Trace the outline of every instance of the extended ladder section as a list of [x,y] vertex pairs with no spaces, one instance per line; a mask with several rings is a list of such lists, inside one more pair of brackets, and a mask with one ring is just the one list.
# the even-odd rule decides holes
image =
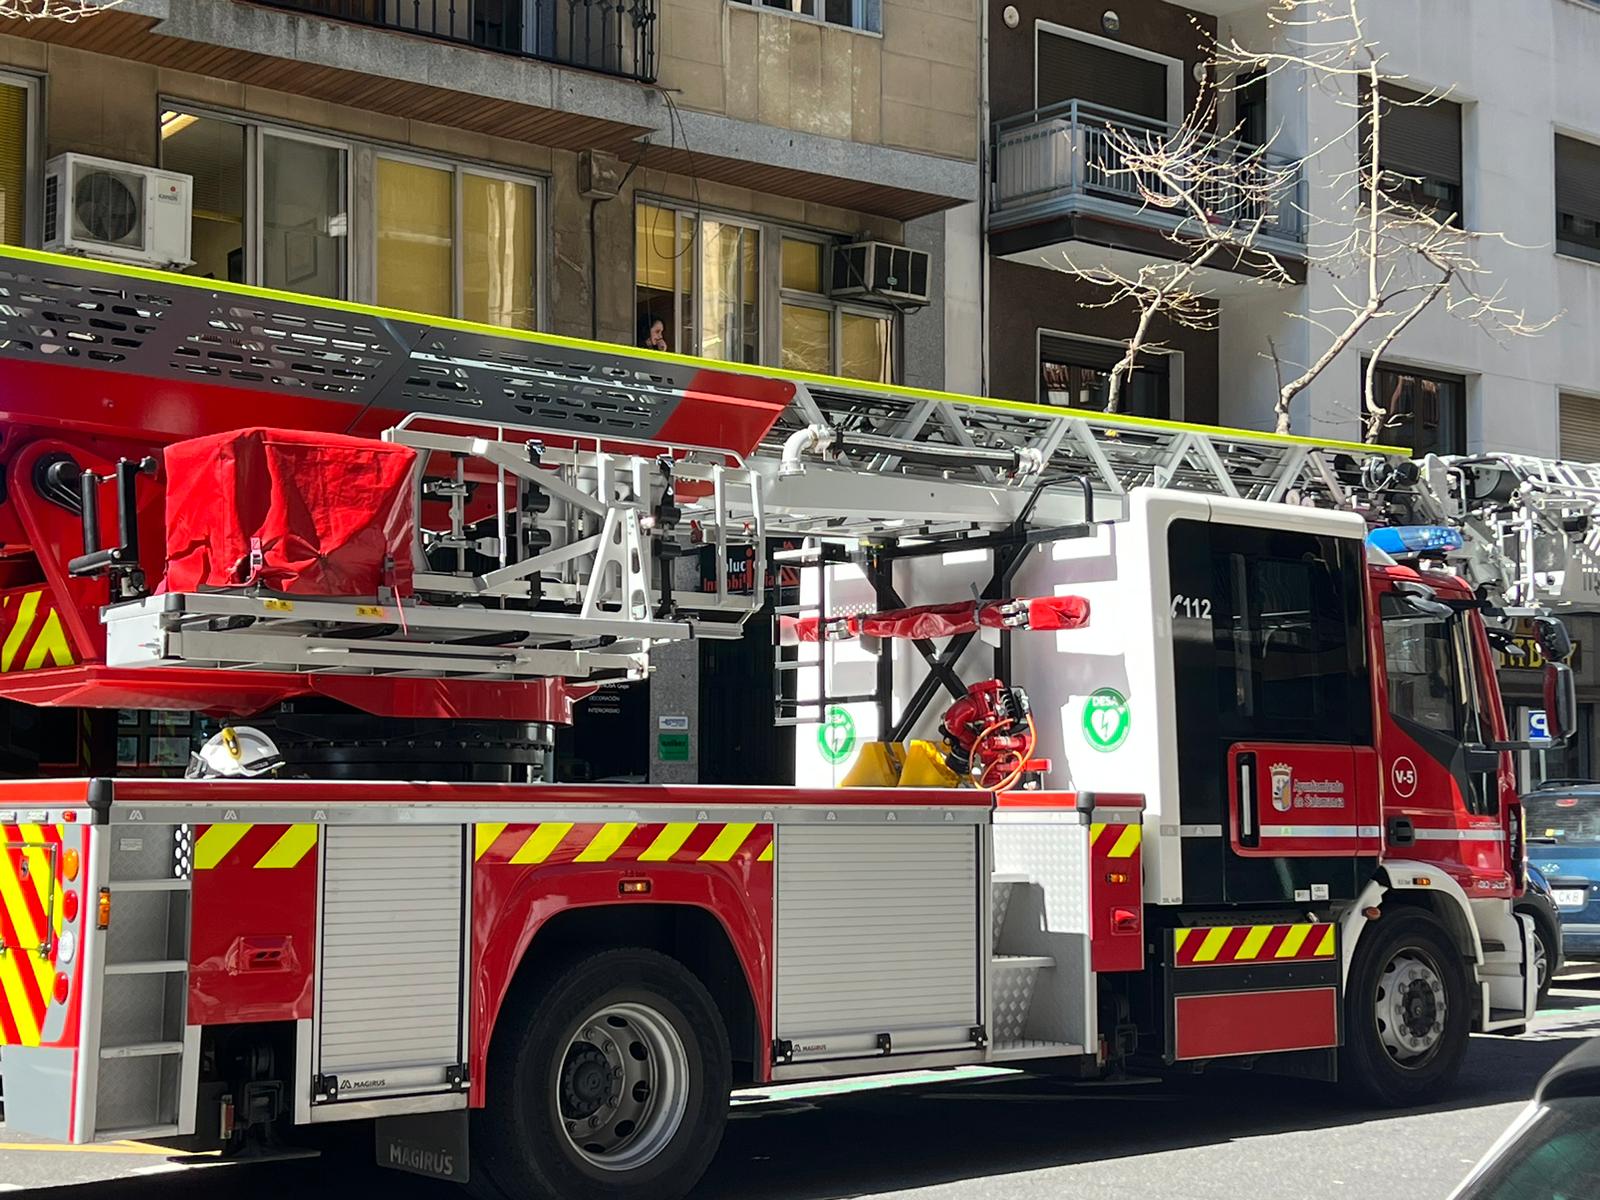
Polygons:
[[1458,562],[1465,576],[1501,607],[1513,610],[1544,609],[1600,612],[1600,466],[1510,454],[1483,454],[1469,456],[1427,457],[1414,466],[1404,463],[1369,480],[1374,513],[1390,522],[1407,521],[1438,524],[1459,530],[1463,545],[1448,556]]
[[[1401,452],[811,376],[473,325],[7,248],[0,255],[0,370],[14,421],[101,430],[105,412],[84,400],[115,380],[127,422],[160,443],[202,432],[221,434],[237,416],[292,396],[297,419],[329,431],[379,433],[418,452],[415,594],[293,599],[247,590],[146,593],[144,583],[117,587],[110,663],[505,680],[560,676],[585,680],[638,677],[651,641],[737,634],[740,621],[762,606],[768,536],[824,539],[854,554],[865,542],[961,546],[983,538],[1120,520],[1133,489],[1148,486],[1275,502],[1359,508],[1367,460]],[[124,585],[138,575],[123,547],[96,548],[98,566]],[[95,388],[67,387],[61,372],[95,371]]]

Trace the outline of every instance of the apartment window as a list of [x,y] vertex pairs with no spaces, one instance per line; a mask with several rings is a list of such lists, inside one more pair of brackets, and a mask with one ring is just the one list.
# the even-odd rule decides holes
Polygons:
[[667,350],[739,362],[761,362],[761,227],[642,203],[636,209],[636,304],[641,345],[648,344],[655,321],[663,323]]
[[245,255],[247,129],[243,124],[168,110],[161,117],[162,160],[165,167],[193,177],[191,254],[194,260],[186,273],[209,279],[238,283],[247,282]]
[[[1383,82],[1379,155],[1380,165],[1386,176],[1385,187],[1393,196],[1443,220],[1461,221],[1463,196],[1462,107],[1457,102],[1429,98],[1429,94]],[[1370,162],[1370,127],[1363,121],[1363,132],[1368,143],[1364,153]],[[1362,101],[1364,107],[1369,91],[1363,84]]]
[[319,137],[216,114],[167,109],[161,116],[162,164],[194,176],[193,275],[327,297],[370,300],[390,307],[519,328],[538,326],[539,184],[460,163],[391,154],[359,140]]
[[829,247],[824,242],[794,237],[781,238],[780,289],[780,365],[790,369],[879,382],[892,382],[896,376],[894,315],[884,310],[829,301],[824,292],[824,268]]
[[1600,463],[1600,398],[1563,394],[1559,400],[1559,457],[1573,462]]
[[260,195],[259,206],[260,282],[267,287],[330,298],[348,297],[349,151],[343,146],[265,130],[260,139]]
[[[1416,455],[1433,454],[1450,455],[1466,453],[1466,380],[1462,376],[1422,371],[1406,367],[1380,365],[1375,376],[1375,397],[1387,414],[1385,426],[1377,441],[1382,444],[1409,447]],[[1362,371],[1363,392],[1359,409],[1365,414],[1364,386],[1367,364],[1364,359]]]
[[35,131],[37,123],[37,86],[34,81],[0,73],[0,241],[15,245],[25,245],[32,239],[30,198],[37,165],[38,139]]
[[640,203],[636,207],[636,307],[639,345],[650,345],[657,324],[667,350],[745,363],[769,363],[795,370],[888,382],[898,374],[896,313],[867,304],[835,301],[825,293],[830,242],[822,236],[746,218],[700,214],[660,204]]
[[[1105,411],[1112,371],[1125,354],[1124,344],[1071,337],[1040,331],[1040,380],[1039,395],[1041,402],[1057,406]],[[1133,416],[1168,418],[1171,408],[1170,353],[1146,352],[1139,357],[1129,377],[1123,380],[1119,411]]]
[[1555,182],[1557,206],[1557,249],[1561,253],[1600,261],[1600,145],[1556,134],[1555,143]]
[[881,0],[733,0],[768,11],[778,11],[797,17],[872,33],[881,33]]
[[1235,89],[1234,135],[1240,142],[1254,146],[1266,145],[1268,138],[1267,111],[1268,73],[1262,70],[1244,74],[1240,78]]
[[1172,97],[1176,60],[1143,56],[1101,39],[1040,27],[1036,36],[1036,107],[1045,108],[1076,99],[1164,124],[1173,119]]

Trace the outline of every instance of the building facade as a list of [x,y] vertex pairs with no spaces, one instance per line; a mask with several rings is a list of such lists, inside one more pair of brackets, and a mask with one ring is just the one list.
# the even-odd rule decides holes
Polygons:
[[[1473,251],[1487,272],[1477,285],[1537,323],[1559,318],[1538,336],[1494,336],[1434,304],[1384,352],[1377,384],[1391,417],[1382,439],[1423,452],[1511,451],[1592,462],[1600,456],[1600,153],[1600,5],[1588,0],[1540,0],[1468,5],[1453,0],[1384,0],[1361,5],[1371,36],[1385,56],[1385,70],[1414,92],[1440,96],[1438,104],[1389,109],[1380,163],[1416,181],[1417,194],[1486,236]],[[1272,50],[1288,45],[1262,0],[1134,0],[1114,6],[1077,0],[991,0],[984,24],[989,155],[984,221],[987,250],[985,383],[994,394],[1094,408],[1105,404],[1107,376],[1135,325],[1132,309],[1104,306],[1105,292],[1076,279],[1069,267],[1108,266],[1123,275],[1176,255],[1170,214],[1145,202],[1117,164],[1109,127],[1158,137],[1178,124],[1214,73],[1206,47],[1216,39]],[[1269,288],[1245,271],[1205,270],[1215,328],[1157,327],[1125,393],[1129,412],[1258,429],[1273,428],[1279,359],[1290,377],[1324,353],[1334,332],[1318,323],[1339,301],[1324,249],[1349,222],[1346,188],[1363,149],[1350,108],[1291,72],[1250,74],[1222,78],[1217,125],[1292,162],[1310,154],[1285,208],[1270,225],[1271,247],[1292,281]],[[1361,441],[1363,366],[1381,331],[1375,330],[1337,358],[1293,403],[1293,433]],[[1523,755],[1526,779],[1594,774],[1600,679],[1584,650],[1600,631],[1596,617],[1571,617],[1578,649],[1582,734],[1565,750]],[[1506,657],[1500,674],[1514,736],[1539,705],[1537,662]]]
[[[39,247],[63,197],[45,195],[46,163],[67,153],[181,172],[193,179],[191,275],[419,312],[725,359],[935,387],[975,388],[979,374],[979,0],[261,0],[128,0],[79,23],[0,21],[0,240]],[[631,731],[624,738],[591,736],[577,772],[691,779],[699,772],[699,646],[663,655],[648,713],[692,714],[689,755],[646,738],[638,697],[593,706]],[[928,302],[833,295],[833,248],[865,238],[928,252]],[[74,210],[110,227],[121,218],[115,198],[73,197]],[[130,770],[163,766],[135,746]],[[751,663],[718,667],[756,677]]]

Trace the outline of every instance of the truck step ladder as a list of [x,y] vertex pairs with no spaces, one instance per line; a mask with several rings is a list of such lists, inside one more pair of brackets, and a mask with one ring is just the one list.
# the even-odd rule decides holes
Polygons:
[[99,991],[91,1010],[102,1015],[85,1046],[98,1072],[91,1129],[97,1141],[179,1136],[193,1131],[182,1126],[194,1109],[193,1098],[182,1093],[194,1081],[199,1048],[198,1029],[187,1025],[188,968],[191,895],[192,842],[188,826],[152,824],[119,826],[109,841],[109,865],[102,881],[108,907],[98,978],[86,978],[86,985]]

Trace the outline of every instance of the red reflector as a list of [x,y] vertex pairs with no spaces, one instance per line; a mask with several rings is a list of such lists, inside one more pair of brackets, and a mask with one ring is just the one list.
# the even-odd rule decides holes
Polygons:
[[77,893],[68,891],[63,894],[62,907],[62,912],[64,920],[69,923],[75,921],[79,913],[80,901]]
[[1556,807],[1567,808],[1577,807],[1578,801],[1577,797],[1561,797],[1556,800]]
[[62,973],[58,973],[54,981],[53,994],[54,1000],[58,1003],[65,1003],[68,995],[69,985],[68,977]]
[[1137,932],[1139,928],[1139,915],[1136,910],[1124,908],[1113,909],[1111,926],[1113,933],[1128,933]]

